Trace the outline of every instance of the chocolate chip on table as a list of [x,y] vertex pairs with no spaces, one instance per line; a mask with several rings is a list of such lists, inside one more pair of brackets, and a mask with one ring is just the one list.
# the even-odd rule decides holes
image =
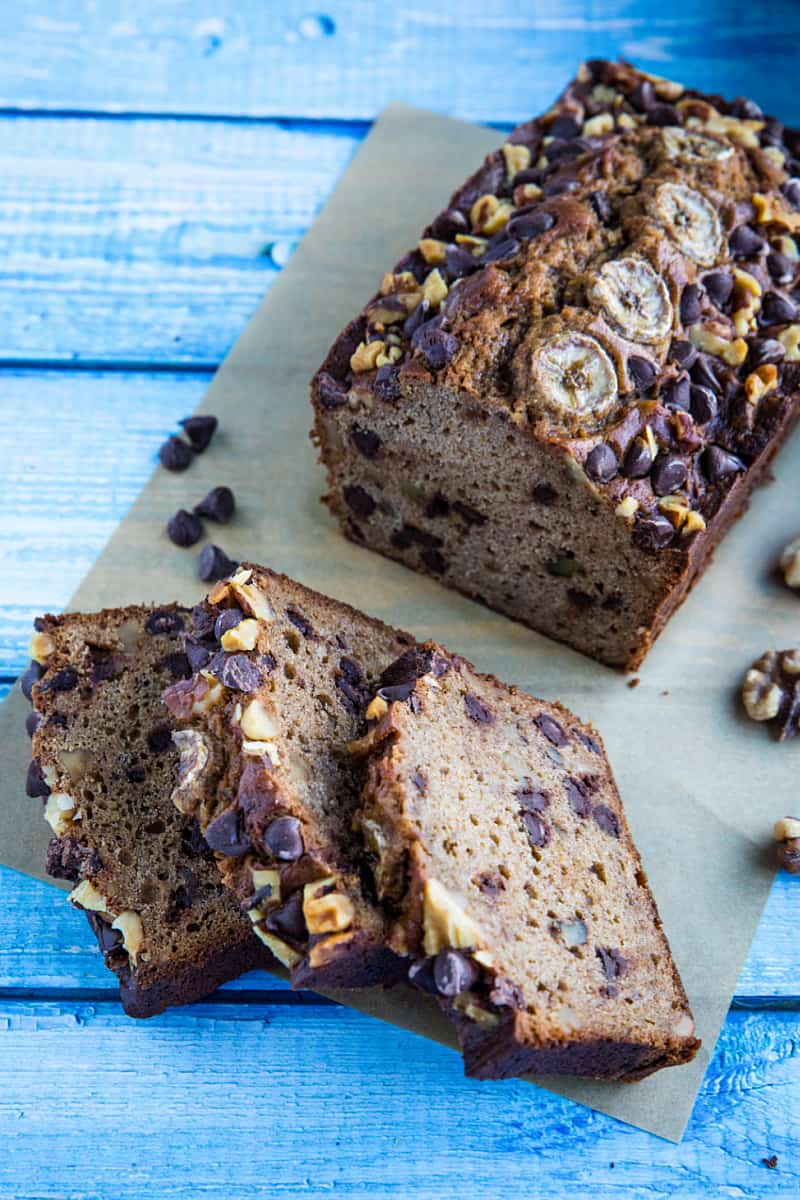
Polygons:
[[709,388],[696,384],[692,384],[690,390],[690,411],[693,418],[698,424],[705,424],[716,417],[718,410],[717,396]]
[[732,232],[728,240],[731,253],[736,259],[748,259],[757,257],[765,247],[764,239],[750,226],[745,224],[738,227]]
[[460,951],[448,948],[439,952],[433,960],[433,977],[437,992],[443,996],[453,997],[468,991],[478,980],[480,972],[475,963]]
[[663,402],[665,406],[688,411],[690,407],[690,383],[688,378],[684,376],[670,381],[664,389]]
[[205,840],[210,848],[228,857],[242,857],[252,851],[252,845],[245,831],[243,817],[241,811],[234,807],[225,809],[211,820],[205,831]]
[[355,515],[365,519],[371,516],[377,506],[372,496],[360,485],[348,485],[343,490],[344,501]]
[[237,606],[232,608],[224,609],[217,617],[214,624],[214,636],[219,641],[222,637],[224,633],[236,627],[244,618],[244,613]]
[[246,693],[254,692],[263,682],[263,674],[257,665],[245,654],[226,654],[217,673],[222,684],[231,690]]
[[209,542],[202,550],[198,556],[197,563],[197,573],[200,579],[206,582],[213,582],[225,577],[233,572],[237,564],[230,559],[221,548]]
[[372,460],[376,459],[380,453],[381,439],[377,433],[355,424],[351,427],[350,435],[352,442],[358,451],[366,458]]
[[710,482],[714,483],[728,476],[745,471],[746,467],[743,461],[734,454],[717,445],[711,445],[705,450],[703,466],[706,477]]
[[33,659],[20,677],[20,686],[23,694],[28,701],[32,701],[32,691],[33,687],[41,678],[44,673],[44,667]]
[[788,816],[777,820],[774,829],[774,836],[777,843],[777,856],[779,865],[790,874],[800,875],[800,819]]
[[687,466],[681,458],[667,453],[662,453],[655,459],[651,472],[651,481],[654,492],[661,496],[671,494],[681,487],[686,482],[687,474]]
[[304,849],[301,824],[297,818],[289,816],[283,816],[275,819],[266,827],[263,837],[264,846],[268,852],[280,861],[294,861],[302,856]]
[[618,459],[612,448],[606,443],[600,442],[591,450],[584,463],[584,469],[589,478],[598,483],[607,483],[617,474],[619,466]]
[[25,727],[28,736],[32,738],[34,734],[40,726],[42,719],[40,714],[34,710],[33,710],[26,715]]
[[198,517],[184,509],[179,509],[169,520],[166,527],[168,538],[176,545],[183,548],[187,548],[195,544],[201,539],[203,532],[202,523]]
[[168,438],[159,451],[159,456],[162,466],[171,471],[178,472],[186,470],[193,460],[194,452],[191,446],[180,438],[174,435]]
[[777,292],[771,291],[763,295],[761,308],[759,314],[759,319],[762,324],[787,324],[793,322],[797,314],[797,307],[791,300]]
[[647,358],[637,355],[633,355],[628,358],[627,363],[628,372],[637,391],[647,392],[652,386],[657,374],[657,367]]
[[655,551],[668,547],[673,540],[674,530],[670,520],[656,513],[643,516],[636,521],[633,534],[634,540],[639,547],[647,551]]
[[477,724],[484,724],[488,725],[494,723],[494,716],[491,710],[476,696],[470,693],[464,694],[464,704],[468,718]]
[[236,506],[234,494],[229,487],[223,485],[214,488],[200,501],[194,507],[193,511],[196,516],[203,517],[216,522],[225,524],[229,522],[235,511]]
[[555,746],[563,746],[568,744],[569,739],[563,728],[556,720],[544,712],[534,719],[534,723],[539,729],[542,734]]
[[700,320],[702,313],[702,289],[696,284],[688,284],[683,290],[680,301],[680,318],[683,326],[690,326]]
[[734,283],[732,275],[726,271],[717,271],[706,275],[703,279],[703,285],[710,300],[718,310],[724,311],[732,295]]
[[183,419],[180,423],[188,438],[195,453],[202,453],[209,445],[218,427],[218,420],[216,416],[210,415],[196,415]]
[[773,250],[767,255],[766,262],[767,269],[773,281],[780,286],[784,286],[790,283],[794,277],[797,265],[794,261],[780,251]]
[[644,478],[650,471],[653,462],[650,448],[643,438],[637,437],[632,441],[625,454],[620,469],[622,475],[627,478]]
[[34,798],[40,797],[44,798],[50,795],[50,788],[45,780],[41,766],[37,760],[33,759],[30,763],[27,770],[25,788],[27,796]]

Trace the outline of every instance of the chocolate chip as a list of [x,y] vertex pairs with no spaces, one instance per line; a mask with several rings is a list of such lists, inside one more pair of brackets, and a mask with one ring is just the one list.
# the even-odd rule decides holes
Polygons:
[[69,665],[58,671],[44,682],[41,686],[41,690],[60,692],[68,692],[73,690],[78,686],[79,678],[77,670],[73,666]]
[[126,777],[129,782],[136,784],[142,783],[146,778],[146,769],[140,764],[133,764],[126,770]]
[[147,741],[148,747],[152,753],[157,754],[163,753],[172,746],[172,741],[171,728],[164,726],[160,726],[150,731],[147,736]]
[[656,458],[651,471],[651,481],[654,492],[661,496],[671,494],[681,487],[686,482],[687,474],[686,464],[681,458],[667,453],[662,453]]
[[480,526],[486,524],[487,517],[471,506],[461,501],[457,500],[452,503],[453,510],[465,520],[470,525]]
[[433,964],[433,978],[437,991],[443,996],[454,997],[467,991],[477,982],[480,973],[478,967],[465,955],[458,950],[446,949],[436,955]]
[[563,114],[558,116],[552,121],[547,130],[548,136],[561,139],[570,140],[580,135],[582,127],[579,121],[574,117],[568,114]]
[[536,811],[523,811],[522,820],[530,845],[538,849],[544,848],[550,841],[551,833],[549,825]]
[[572,778],[567,778],[564,783],[565,792],[571,807],[578,817],[584,818],[588,817],[592,811],[592,805],[581,782]]
[[787,180],[783,185],[781,189],[784,196],[795,210],[800,210],[800,178],[795,177]]
[[726,271],[717,271],[706,275],[703,280],[703,284],[710,300],[718,310],[724,311],[732,295],[734,283],[732,275]]
[[435,547],[426,546],[420,552],[420,559],[433,573],[442,574],[447,570],[447,563],[441,552]]
[[41,766],[37,760],[33,759],[30,763],[27,770],[25,788],[27,796],[33,798],[40,797],[44,798],[50,795],[50,788],[45,780]]
[[732,255],[738,259],[748,259],[757,257],[764,248],[765,243],[762,237],[749,225],[741,225],[733,231],[729,238],[729,247]]
[[357,450],[366,458],[372,460],[378,457],[381,446],[381,439],[375,432],[354,424],[351,428],[350,433],[351,439]]
[[557,502],[559,497],[557,491],[548,483],[536,484],[532,491],[533,498],[538,503],[548,507],[554,506]]
[[670,381],[665,388],[663,395],[663,402],[666,407],[676,408],[687,412],[690,407],[690,387],[689,378],[681,377]]
[[697,351],[690,341],[683,339],[672,341],[670,349],[670,358],[685,370],[689,370],[697,358]]
[[258,689],[263,682],[262,672],[246,654],[230,654],[225,656],[218,676],[225,687],[244,693],[249,693]]
[[[165,656],[161,661],[161,668],[166,671],[175,679],[185,679],[191,676],[193,672],[188,656],[185,652],[176,651]],[[115,672],[106,677],[111,678],[115,677]]]
[[237,607],[225,609],[217,616],[214,625],[214,637],[219,641],[222,637],[224,633],[236,627],[244,618],[244,614],[242,610]]
[[451,208],[445,210],[436,217],[431,226],[431,235],[436,239],[446,242],[452,242],[457,235],[469,232],[469,223],[465,215],[458,209]]
[[584,468],[590,479],[600,483],[608,483],[617,473],[619,465],[617,457],[612,448],[606,443],[600,441],[590,452],[585,461]]
[[591,735],[578,730],[577,733],[579,739],[585,747],[595,754],[599,755],[603,752],[598,741]]
[[273,819],[264,831],[263,839],[266,850],[276,858],[282,861],[294,861],[301,857],[304,851],[301,824],[297,818],[290,816],[284,816]]
[[176,612],[164,609],[155,611],[148,616],[145,626],[146,632],[151,635],[175,635],[184,629],[184,622],[181,616]]
[[165,527],[169,539],[176,545],[183,548],[187,548],[195,544],[201,539],[203,531],[202,523],[198,517],[184,509],[179,509],[170,519]]
[[521,249],[521,243],[515,238],[507,236],[503,233],[491,238],[481,258],[482,264],[511,260]]
[[485,870],[474,877],[472,881],[479,890],[491,898],[496,898],[499,894],[505,890],[505,882],[499,871]]
[[237,807],[229,807],[214,817],[205,829],[205,840],[210,848],[228,857],[243,857],[253,849],[245,829],[243,815]]
[[418,959],[412,962],[408,970],[408,982],[413,986],[431,995],[436,995],[438,990],[434,980],[433,969],[434,958],[428,957]]
[[329,411],[342,407],[347,403],[347,390],[327,372],[322,372],[317,379],[317,390],[323,408]]
[[445,367],[455,354],[458,348],[458,341],[454,336],[441,329],[438,317],[419,326],[411,338],[412,347],[420,353],[430,368],[437,371]]
[[206,518],[212,521],[225,524],[229,522],[235,511],[236,504],[234,494],[229,487],[223,485],[214,488],[200,501],[195,505],[193,510],[195,515]]
[[766,364],[776,364],[782,362],[785,357],[786,350],[782,342],[774,338],[754,338],[750,340],[748,358],[748,365],[752,368]]
[[304,943],[309,935],[303,911],[303,890],[297,890],[281,906],[270,911],[265,921],[266,928],[280,937],[296,943]]
[[697,358],[690,370],[691,377],[693,381],[703,386],[707,386],[716,391],[719,390],[720,384],[713,364],[709,356],[704,354],[698,354]]
[[667,103],[657,102],[652,105],[647,111],[647,124],[660,127],[680,125],[680,115],[677,109],[672,105]]
[[718,410],[717,396],[708,388],[692,383],[690,390],[691,400],[690,409],[693,419],[699,424],[704,424],[716,417]]
[[209,542],[201,551],[197,560],[197,573],[200,579],[206,582],[213,582],[232,574],[237,564],[228,557],[221,548]]
[[217,614],[217,610],[210,606],[199,604],[192,609],[191,617],[192,631],[197,639],[213,639],[215,622]]
[[105,955],[112,955],[123,946],[123,934],[118,930],[112,929],[111,924],[97,913],[93,912],[87,912],[88,922],[96,938],[99,949]]
[[628,101],[640,112],[646,113],[656,105],[656,97],[653,85],[650,81],[645,79],[636,85],[628,95]]
[[665,548],[672,542],[674,534],[673,527],[667,518],[655,513],[641,517],[636,521],[633,534],[634,540],[639,547],[647,551],[655,551]]
[[606,978],[610,981],[622,978],[627,972],[628,962],[618,949],[612,949],[597,946],[596,954],[599,959]]
[[412,773],[411,781],[421,795],[425,794],[427,790],[427,779],[424,773],[418,768]]
[[384,363],[377,371],[372,384],[374,393],[382,400],[386,402],[394,402],[400,398],[400,388],[397,375],[397,369],[390,363]]
[[636,355],[631,355],[627,361],[627,369],[636,390],[640,392],[647,392],[652,386],[657,374],[657,368],[649,359]]
[[178,437],[173,435],[160,447],[159,456],[162,465],[170,471],[179,472],[187,469],[193,460],[193,451],[190,445]]
[[530,240],[550,230],[556,223],[556,218],[553,213],[539,210],[514,216],[510,219],[506,227],[507,233],[511,236],[525,240]]
[[702,313],[702,289],[696,284],[689,284],[683,290],[680,302],[680,318],[683,326],[690,326],[700,320]]
[[34,734],[40,726],[42,719],[39,713],[33,710],[27,714],[25,722],[26,733],[32,738]]
[[288,619],[302,634],[305,639],[314,639],[316,635],[313,626],[301,612],[292,606],[286,608],[286,615]]
[[218,418],[212,415],[197,415],[184,419],[180,422],[190,442],[195,453],[202,453],[209,445],[216,431],[218,424]]
[[44,667],[33,659],[20,677],[20,686],[23,694],[28,701],[32,701],[32,690],[34,685],[41,679],[44,672]]
[[347,505],[354,514],[362,518],[369,518],[376,509],[376,503],[372,496],[360,485],[348,485],[343,490],[343,497]]
[[746,470],[745,464],[734,454],[717,445],[711,445],[706,450],[704,456],[704,472],[709,481],[714,483],[726,477]]
[[620,470],[622,475],[627,478],[643,478],[649,473],[653,461],[649,446],[642,438],[637,437],[630,444],[623,459]]
[[758,319],[764,324],[785,324],[794,321],[797,311],[796,306],[786,297],[777,292],[772,291],[764,294]]
[[617,815],[607,805],[599,804],[592,809],[592,815],[595,821],[602,831],[615,838],[619,838],[620,834],[620,827]]
[[594,191],[589,194],[588,198],[593,210],[601,223],[607,225],[611,224],[614,217],[614,210],[606,192]]
[[760,120],[763,116],[762,111],[758,104],[749,98],[738,96],[731,101],[730,110],[731,115],[739,119],[754,120]]
[[781,252],[773,250],[767,255],[766,266],[773,281],[780,286],[788,285],[794,277],[797,265],[793,260]]
[[[445,255],[445,273],[450,281],[465,277],[477,271],[482,263],[470,253],[459,246],[448,246]],[[404,331],[407,336],[411,336],[423,324],[422,317],[416,324],[413,319],[422,307],[420,304],[415,312],[404,325]]]
[[547,714],[543,713],[538,716],[534,719],[534,723],[539,729],[542,734],[555,746],[563,746],[568,744],[569,739],[561,725],[553,718]]
[[448,499],[441,493],[436,492],[431,498],[426,505],[424,512],[425,516],[430,519],[447,516],[450,510],[450,505]]
[[464,694],[464,704],[468,718],[478,724],[484,724],[489,725],[494,723],[494,715],[491,710],[476,696],[470,693]]
[[416,681],[414,680],[381,687],[376,694],[388,703],[397,702],[402,702],[408,699],[415,687]]

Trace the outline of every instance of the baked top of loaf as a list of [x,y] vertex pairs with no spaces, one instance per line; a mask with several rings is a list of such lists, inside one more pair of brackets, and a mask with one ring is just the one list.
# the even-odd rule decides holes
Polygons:
[[435,994],[458,1026],[468,1073],[487,1078],[537,1071],[629,1079],[690,1059],[698,1048],[689,1006],[598,735],[558,704],[546,704],[477,671],[467,662],[431,642],[397,661],[367,711],[375,723],[367,736],[351,749],[370,758],[359,821],[372,856],[378,896],[392,916],[391,941],[398,953],[411,955],[410,981]]
[[363,709],[371,687],[385,666],[411,645],[414,639],[266,568],[244,562],[233,576],[215,585],[202,605],[194,610],[187,654],[198,670],[193,678],[170,685],[163,698],[184,729],[175,736],[182,754],[174,802],[182,811],[197,816],[226,881],[250,915],[256,934],[287,967],[296,985],[355,986],[391,982],[399,967],[386,945],[385,920],[364,891],[360,870],[360,845],[351,827],[363,779],[346,752],[347,743],[363,729]]
[[46,817],[54,832],[46,860],[49,874],[75,883],[70,899],[85,911],[109,967],[120,976],[122,1004],[131,1016],[150,1016],[173,1004],[187,1003],[208,994],[221,983],[270,958],[219,877],[214,859],[195,820],[178,812],[170,799],[179,757],[171,739],[173,723],[160,698],[163,687],[189,670],[180,637],[190,613],[177,607],[130,607],[91,614],[70,613],[37,620],[32,649],[44,672],[32,692],[37,725],[33,738],[34,765],[29,774],[29,791],[44,797]]
[[314,384],[315,402],[323,412],[350,403],[356,410],[369,406],[369,397],[400,404],[404,390],[432,384],[503,411],[532,437],[564,449],[591,486],[631,525],[634,539],[648,550],[687,546],[718,512],[730,487],[785,425],[800,385],[799,267],[796,237],[800,227],[800,137],[747,101],[729,102],[637,71],[627,64],[587,63],[545,116],[520,126],[455,195],[334,346]]

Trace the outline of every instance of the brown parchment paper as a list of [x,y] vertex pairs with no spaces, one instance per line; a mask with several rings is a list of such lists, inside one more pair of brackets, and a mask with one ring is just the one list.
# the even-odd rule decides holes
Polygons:
[[[503,140],[498,133],[394,104],[383,113],[326,207],[212,381],[201,408],[219,415],[222,428],[210,449],[183,475],[157,470],[68,606],[85,610],[132,602],[198,599],[204,590],[194,575],[195,552],[175,550],[162,533],[167,517],[221,482],[234,487],[240,507],[236,522],[211,532],[231,556],[259,560],[420,636],[434,636],[488,670],[545,698],[559,698],[602,730],[623,797],[705,1045],[695,1062],[633,1085],[543,1081],[553,1091],[673,1140],[680,1138],[729,1005],[772,880],[770,835],[773,819],[790,808],[788,751],[738,714],[735,697],[742,671],[764,648],[796,644],[797,600],[769,576],[780,547],[796,533],[794,480],[800,473],[800,445],[796,439],[779,456],[776,482],[756,495],[750,513],[728,537],[703,580],[670,625],[643,667],[640,687],[630,691],[624,678],[342,538],[318,498],[325,484],[309,436],[308,382],[333,338],[373,291],[378,280],[488,150]],[[22,728],[26,707],[17,687],[0,709],[0,862],[41,879],[48,832],[38,803],[25,798],[23,782],[30,748]],[[451,1029],[423,998],[383,994],[336,997],[373,1015],[452,1045]]]

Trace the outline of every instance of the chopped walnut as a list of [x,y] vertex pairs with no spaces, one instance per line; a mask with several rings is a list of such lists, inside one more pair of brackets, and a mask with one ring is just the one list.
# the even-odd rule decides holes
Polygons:
[[783,551],[779,560],[785,583],[792,588],[800,588],[800,537],[797,537],[787,545]]
[[784,817],[777,821],[774,828],[774,836],[778,846],[778,862],[789,874],[800,874],[800,819],[793,817]]
[[768,651],[757,660],[746,673],[742,688],[742,700],[748,716],[755,721],[775,721],[780,741],[787,740],[797,734],[800,715],[800,651],[795,649],[780,651]]

